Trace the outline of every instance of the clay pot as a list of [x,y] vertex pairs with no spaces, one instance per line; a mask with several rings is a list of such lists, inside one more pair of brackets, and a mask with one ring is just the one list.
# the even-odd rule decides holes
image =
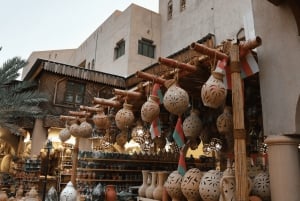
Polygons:
[[201,91],[201,95],[202,101],[205,106],[213,108],[217,108],[222,105],[225,101],[226,95],[227,95],[227,91],[223,82],[223,74],[219,72],[215,72],[215,70],[212,74],[203,86],[202,85]]
[[192,168],[188,170],[183,177],[181,185],[181,189],[183,194],[186,198],[189,201],[197,201],[201,199],[199,192],[199,187],[201,179],[203,175],[203,174],[199,169],[195,168]]
[[91,137],[93,129],[91,124],[87,123],[88,122],[84,121],[80,124],[80,129],[81,137],[86,138]]
[[168,111],[171,113],[179,116],[184,113],[187,109],[189,105],[189,96],[187,92],[183,89],[178,86],[177,82],[176,82],[173,80],[168,80],[170,81],[166,83],[166,86],[168,89],[164,95],[163,100],[163,104],[167,111]]
[[123,104],[123,108],[118,111],[115,116],[116,126],[121,130],[123,130],[129,127],[133,124],[135,118],[133,113],[132,110],[133,105],[125,103]]
[[61,192],[60,197],[60,201],[75,201],[77,200],[76,196],[77,198],[77,192],[73,185],[71,181],[69,181],[65,187]]
[[198,138],[202,129],[202,122],[198,115],[199,115],[199,110],[195,109],[193,109],[190,114],[183,122],[183,127],[184,134],[186,137],[188,139],[193,141],[197,139],[195,138]]
[[203,201],[217,201],[219,200],[220,192],[220,180],[222,177],[222,172],[221,172],[217,170],[209,170],[208,172],[204,173],[202,178],[201,179],[199,187],[199,192],[201,197]]
[[108,116],[106,115],[105,114],[103,110],[103,109],[99,111],[98,110],[97,114],[94,115],[92,119],[95,125],[100,129],[107,129],[110,125],[110,120]]
[[141,117],[143,121],[150,123],[155,120],[158,116],[160,112],[160,107],[158,103],[159,101],[159,97],[155,95],[150,95],[150,96],[146,102],[142,105],[141,110]]
[[185,198],[181,190],[182,176],[178,173],[177,169],[176,171],[173,171],[168,177],[164,185],[169,195],[172,199],[172,201],[180,201],[185,200]]
[[24,201],[40,201],[39,198],[38,194],[35,188],[36,187],[32,187],[30,191],[29,192],[27,197],[25,197]]
[[62,129],[59,133],[59,139],[63,142],[64,142],[71,138],[71,134],[68,128],[66,128]]
[[8,197],[5,191],[0,191],[0,201],[8,201]]
[[47,195],[48,201],[58,201],[58,195],[56,190],[53,185],[52,187],[51,185],[51,187],[48,191]]
[[148,180],[148,176],[150,172],[149,170],[142,170],[142,174],[143,182],[141,186],[139,187],[138,191],[138,195],[141,197],[146,197],[146,190],[149,186],[147,182]]
[[158,178],[157,185],[153,192],[153,198],[157,200],[162,200],[164,187],[164,184],[168,176],[168,173],[165,171],[159,171],[158,174]]
[[115,187],[115,185],[106,185],[105,188],[105,201],[117,201],[117,195]]
[[77,123],[74,123],[70,126],[69,130],[71,135],[75,137],[80,137],[81,136],[80,132],[80,128],[78,124]]
[[261,198],[266,201],[268,201],[271,199],[270,186],[270,181],[268,172],[260,172],[254,177],[253,181],[252,194],[255,195],[259,196]]
[[223,134],[227,134],[232,133],[233,129],[233,117],[231,111],[231,107],[227,106],[224,109],[223,113],[217,118],[216,125],[219,133]]
[[151,182],[150,186],[146,189],[146,198],[153,199],[153,192],[156,187],[157,179],[157,172],[153,171],[152,173],[151,171]]

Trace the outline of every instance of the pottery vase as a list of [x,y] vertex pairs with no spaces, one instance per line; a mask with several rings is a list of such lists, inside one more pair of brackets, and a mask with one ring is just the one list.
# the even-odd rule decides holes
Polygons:
[[79,127],[80,131],[80,137],[84,138],[88,138],[91,137],[92,133],[93,130],[92,125],[85,121],[81,122],[81,123]]
[[73,185],[71,181],[70,180],[62,191],[61,190],[60,197],[60,201],[75,201],[77,200],[76,196],[77,198],[77,192]]
[[209,170],[209,171],[204,173],[202,178],[201,179],[199,187],[199,192],[201,197],[203,201],[217,201],[219,200],[220,192],[220,181],[222,177],[222,172],[221,172],[217,170]]
[[223,82],[223,78],[224,74],[217,72],[213,71],[212,74],[202,87],[201,90],[201,95],[202,101],[205,106],[213,108],[217,108],[222,105],[225,101],[226,95],[227,95],[227,91]]
[[227,134],[232,133],[233,129],[233,118],[231,110],[231,107],[227,106],[224,109],[223,113],[219,116],[218,117],[216,123],[217,128],[219,133],[222,134]]
[[139,187],[138,191],[138,195],[141,197],[146,197],[146,190],[149,186],[147,182],[148,181],[148,177],[150,173],[150,171],[148,170],[142,170],[142,178],[143,182],[141,186]]
[[123,130],[129,127],[133,124],[135,118],[133,113],[132,110],[133,105],[125,103],[123,104],[123,108],[121,109],[116,113],[115,118],[116,126],[121,130]]
[[153,192],[153,198],[157,200],[162,200],[164,187],[164,184],[167,178],[168,174],[166,171],[159,171],[157,175],[158,178],[157,185]]
[[150,123],[155,120],[158,116],[160,112],[159,99],[159,97],[155,95],[150,95],[147,101],[142,105],[141,110],[141,117],[143,121]]
[[170,197],[171,197],[172,201],[180,201],[185,200],[185,198],[181,190],[182,176],[178,173],[177,169],[176,171],[174,171],[168,176],[166,181],[164,185]]
[[68,128],[66,128],[62,129],[59,133],[59,139],[63,142],[64,142],[71,138],[71,134]]
[[270,186],[270,181],[268,172],[260,172],[254,177],[253,181],[252,194],[255,195],[256,195],[263,199],[261,200],[268,201],[271,199]]
[[235,176],[230,164],[229,160],[227,160],[227,168],[223,173],[223,175],[220,181],[220,196],[219,201],[226,201],[231,200],[229,201],[234,201],[236,200],[235,195],[236,184],[235,181]]
[[153,199],[153,192],[156,187],[157,183],[157,172],[153,171],[152,173],[151,171],[151,182],[150,186],[146,189],[146,198]]
[[107,129],[110,125],[110,120],[108,116],[104,114],[103,108],[101,108],[93,117],[92,119],[94,123],[97,127],[97,128],[102,129]]
[[203,175],[203,173],[197,168],[192,168],[188,170],[183,177],[181,185],[181,189],[183,194],[188,201],[197,201],[201,199],[199,191],[199,187],[201,179]]
[[106,185],[105,188],[105,201],[117,201],[117,195],[115,187],[115,185]]
[[199,117],[199,110],[195,109],[193,109],[190,114],[183,122],[183,127],[184,135],[185,135],[187,139],[194,141],[195,141],[198,136],[199,138],[200,133],[202,129],[202,122],[200,118]]
[[167,111],[168,111],[173,114],[180,116],[182,114],[188,109],[189,105],[189,96],[187,92],[183,89],[178,86],[177,82],[172,80],[167,80],[170,81],[165,83],[167,84],[165,84],[168,89],[164,95],[163,100],[163,104]]

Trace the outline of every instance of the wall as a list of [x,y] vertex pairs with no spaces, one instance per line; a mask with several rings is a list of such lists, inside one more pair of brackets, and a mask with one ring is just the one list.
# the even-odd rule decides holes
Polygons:
[[256,34],[260,36],[263,42],[262,46],[257,49],[260,69],[260,79],[263,114],[263,120],[264,130],[266,135],[275,135],[300,133],[299,126],[300,122],[296,120],[296,115],[300,113],[300,107],[297,108],[300,90],[300,83],[299,76],[300,72],[298,59],[300,54],[300,37],[299,37],[295,19],[289,6],[285,3],[278,7],[266,1],[252,0],[253,2],[254,19]]
[[244,27],[244,16],[251,13],[251,0],[231,0],[230,3],[228,1],[212,0],[190,0],[186,1],[186,9],[180,13],[180,1],[173,0],[173,18],[167,21],[167,10],[168,0],[159,0],[159,12],[161,15],[161,24],[162,22],[161,31],[161,56],[165,57],[183,48],[200,39],[210,33],[216,35],[216,44],[220,44],[224,39],[231,39],[235,37],[240,28]]

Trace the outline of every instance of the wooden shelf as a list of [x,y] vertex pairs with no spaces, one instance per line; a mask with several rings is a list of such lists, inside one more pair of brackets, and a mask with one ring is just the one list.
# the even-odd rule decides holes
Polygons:
[[142,182],[142,180],[132,180],[116,179],[117,180],[113,179],[86,179],[78,178],[75,180],[80,181],[91,182],[95,181],[104,182]]
[[85,171],[96,171],[111,172],[139,172],[140,174],[141,170],[134,170],[118,169],[107,169],[103,168],[99,169],[87,168],[77,168],[77,170],[82,171],[82,170]]

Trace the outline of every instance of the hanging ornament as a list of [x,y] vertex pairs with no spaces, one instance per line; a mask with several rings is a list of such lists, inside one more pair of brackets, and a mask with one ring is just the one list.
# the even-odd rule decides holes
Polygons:
[[201,91],[201,95],[202,101],[205,106],[213,108],[217,108],[222,105],[225,101],[226,95],[227,95],[227,91],[223,82],[223,78],[224,74],[219,72],[213,71],[212,74],[203,86],[202,85]]
[[163,98],[163,104],[166,109],[171,113],[179,116],[184,113],[187,109],[189,105],[189,97],[187,92],[183,89],[178,86],[177,81],[178,80],[173,79],[172,80],[168,80],[165,84],[168,89],[165,94]]
[[103,108],[99,108],[99,109],[95,115],[94,115],[92,119],[95,125],[100,129],[107,129],[110,125],[110,120],[108,116],[106,115],[105,114]]
[[80,128],[78,124],[77,123],[74,123],[70,126],[69,130],[71,135],[75,137],[80,137],[81,136],[80,132]]
[[123,130],[129,127],[133,124],[135,118],[133,113],[132,110],[133,105],[125,103],[123,104],[123,108],[118,111],[115,116],[116,126],[121,130]]
[[190,114],[183,122],[183,131],[185,136],[188,140],[195,141],[200,135],[200,133],[202,129],[202,122],[200,118],[199,117],[199,110],[193,108]]
[[150,95],[150,96],[146,102],[142,105],[141,110],[141,117],[143,121],[150,123],[157,118],[160,112],[159,101],[159,97],[154,95]]
[[231,107],[227,106],[225,106],[223,113],[217,118],[216,125],[219,133],[224,134],[228,134],[232,132],[233,130],[233,117],[231,111]]
[[68,128],[67,127],[63,129],[59,132],[59,139],[63,142],[64,142],[71,138],[71,134]]

